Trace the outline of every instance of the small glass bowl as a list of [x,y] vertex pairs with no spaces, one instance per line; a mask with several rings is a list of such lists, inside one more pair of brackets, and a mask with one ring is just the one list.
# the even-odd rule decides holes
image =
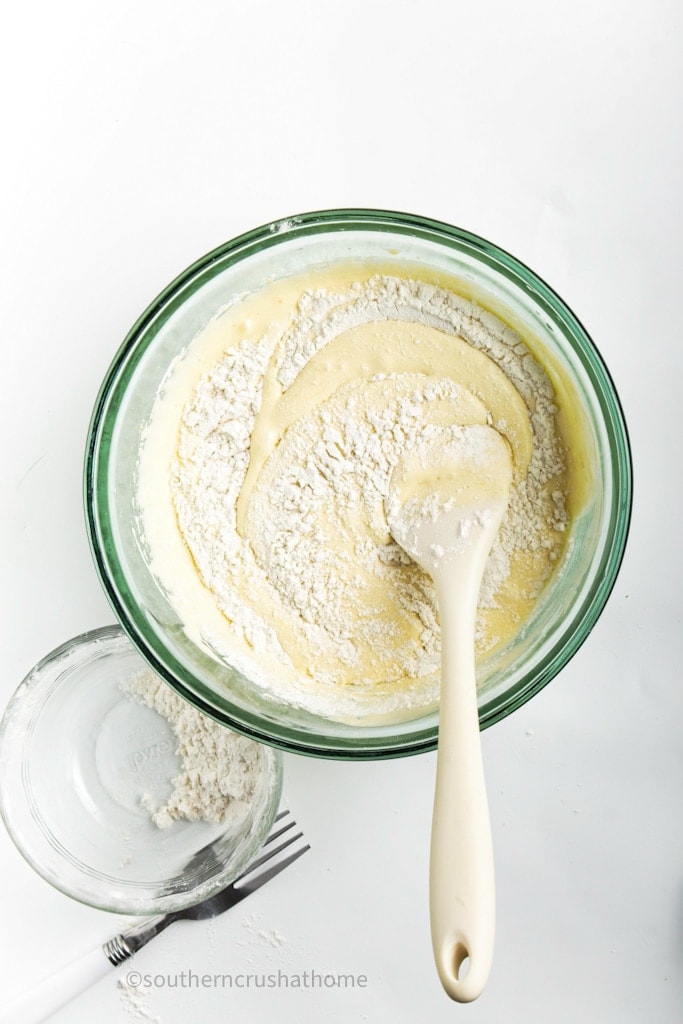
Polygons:
[[535,351],[556,381],[562,381],[581,425],[582,449],[578,456],[588,468],[589,484],[580,510],[573,516],[565,556],[524,625],[510,644],[478,664],[480,725],[484,729],[521,706],[552,679],[579,648],[598,619],[614,584],[626,544],[632,501],[631,459],[626,425],[609,372],[582,325],[558,295],[518,260],[489,242],[456,227],[404,213],[369,210],[332,210],[306,214],[260,227],[221,246],[188,268],[156,298],[129,332],[103,383],[92,416],[85,467],[85,505],[91,547],[101,580],[122,627],[159,674],[197,707],[239,731],[284,749],[321,756],[354,759],[408,755],[436,747],[438,712],[390,725],[334,722],[273,698],[230,665],[195,645],[149,566],[136,520],[136,467],[143,434],[157,394],[172,363],[221,308],[275,280],[349,260],[383,267],[390,261],[413,272],[416,265],[457,280],[466,294],[535,342]]
[[65,643],[41,661],[17,688],[0,723],[0,813],[16,846],[37,872],[60,891],[88,905],[123,914],[165,913],[198,903],[224,888],[245,869],[267,837],[277,812],[282,788],[281,756],[270,747],[262,747],[261,768],[253,800],[246,811],[222,826],[200,821],[176,820],[166,829],[158,828],[140,802],[143,793],[160,805],[170,795],[172,778],[178,773],[177,739],[166,719],[125,693],[120,686],[146,666],[119,626],[92,631]]

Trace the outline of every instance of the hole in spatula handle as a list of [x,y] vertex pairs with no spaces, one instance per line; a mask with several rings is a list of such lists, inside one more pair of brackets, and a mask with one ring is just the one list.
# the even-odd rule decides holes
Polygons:
[[463,942],[457,942],[453,951],[453,960],[454,976],[457,981],[462,981],[467,977],[470,967],[470,960],[469,951]]

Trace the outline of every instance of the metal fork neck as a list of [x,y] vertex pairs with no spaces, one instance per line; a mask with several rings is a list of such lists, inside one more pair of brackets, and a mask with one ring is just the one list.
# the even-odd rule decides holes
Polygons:
[[119,934],[102,946],[105,955],[114,966],[118,966],[126,961],[173,922],[177,918],[174,913],[159,915],[148,919],[126,930],[125,934]]

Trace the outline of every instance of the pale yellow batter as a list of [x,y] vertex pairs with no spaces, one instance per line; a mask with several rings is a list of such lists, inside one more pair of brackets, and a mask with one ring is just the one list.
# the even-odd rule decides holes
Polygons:
[[347,263],[275,283],[229,307],[201,332],[171,369],[148,426],[139,467],[139,501],[152,567],[191,635],[280,698],[334,719],[414,716],[432,708],[438,696],[439,632],[432,581],[403,554],[388,533],[384,505],[390,475],[401,453],[440,432],[470,424],[489,424],[506,438],[513,456],[514,478],[510,508],[488,565],[480,599],[477,646],[481,656],[510,641],[562,556],[577,468],[568,458],[560,424],[572,411],[558,409],[558,392],[525,343],[507,324],[459,293],[458,283],[426,276],[424,268],[368,267]]

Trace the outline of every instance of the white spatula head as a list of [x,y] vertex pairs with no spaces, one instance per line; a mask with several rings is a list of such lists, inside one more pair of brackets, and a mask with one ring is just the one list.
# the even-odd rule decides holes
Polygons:
[[453,428],[445,437],[443,431],[407,453],[394,469],[385,506],[389,527],[394,538],[423,569],[434,577],[456,558],[468,557],[473,547],[482,547],[481,535],[494,538],[507,505],[512,477],[512,464],[509,446],[503,437],[490,427],[481,425]]

